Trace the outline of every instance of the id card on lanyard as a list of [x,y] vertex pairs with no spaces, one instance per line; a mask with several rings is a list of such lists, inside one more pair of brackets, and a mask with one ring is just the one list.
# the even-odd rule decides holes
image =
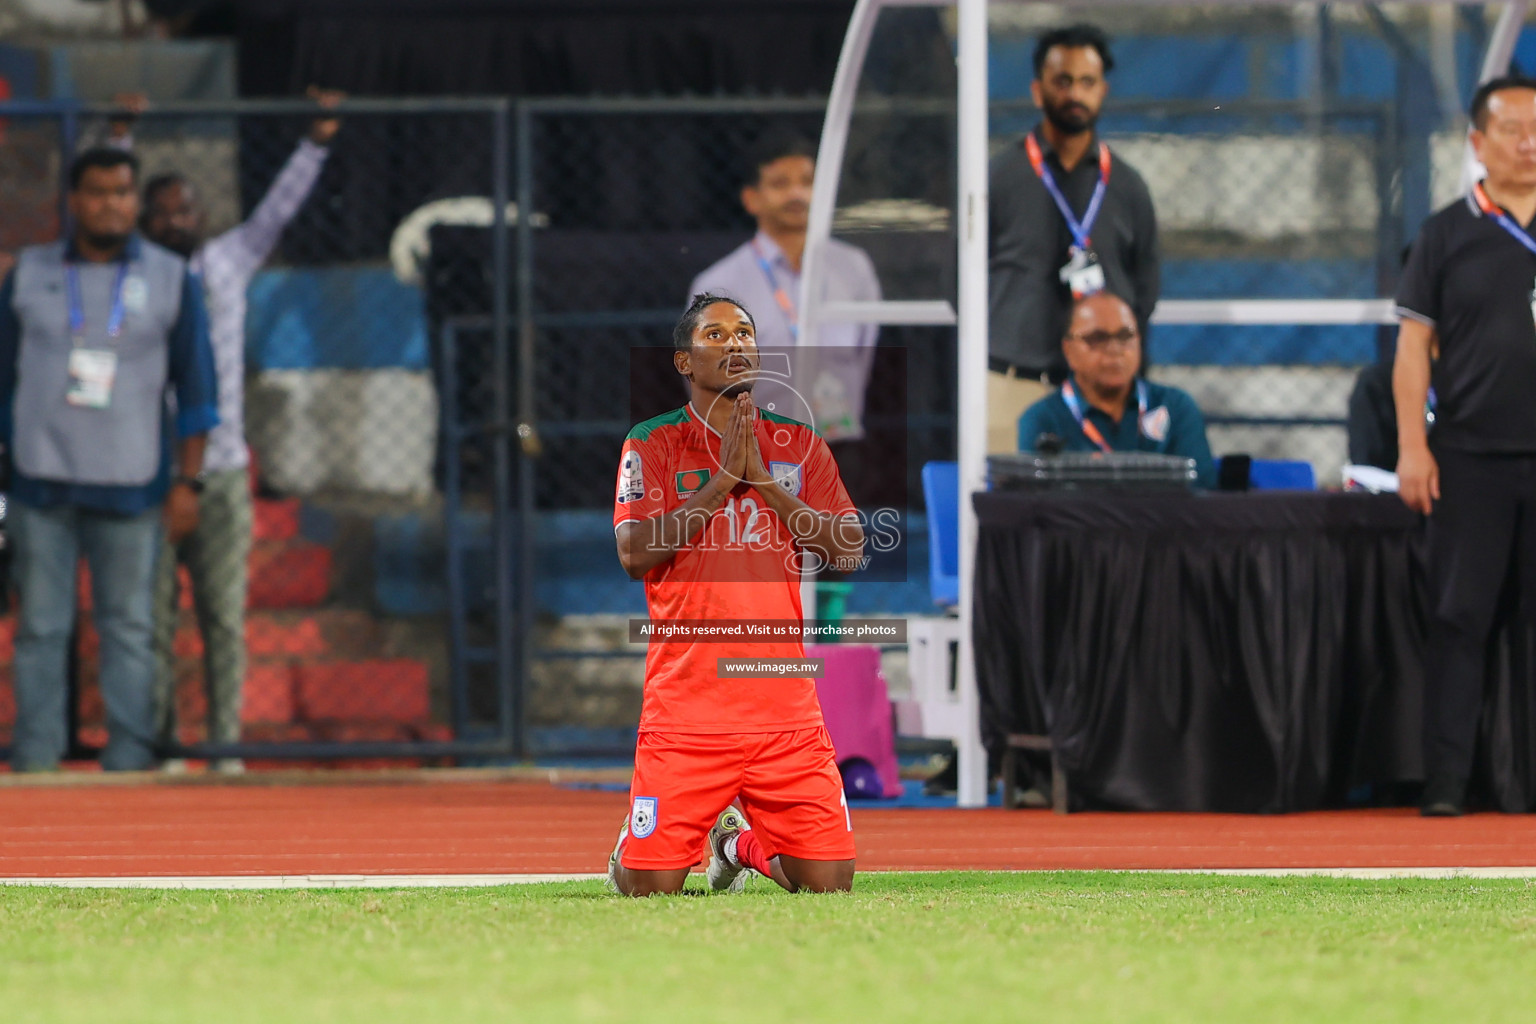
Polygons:
[[1113,162],[1106,144],[1099,142],[1099,178],[1082,219],[1077,218],[1061,191],[1033,133],[1025,136],[1025,146],[1031,166],[1059,210],[1073,238],[1068,262],[1059,272],[1059,279],[1069,287],[1075,300],[1105,290],[1106,284],[1103,269],[1091,247],[1091,232],[1101,211]]
[[[117,368],[118,354],[114,349],[86,347],[86,321],[77,265],[66,261],[65,276],[72,346],[68,362],[69,384],[65,401],[76,407],[102,409],[110,406]],[[124,290],[128,272],[128,260],[120,261],[114,282],[106,329],[109,339],[115,342],[121,335],[125,314]]]
[[[1068,380],[1062,384],[1061,393],[1064,401],[1083,434],[1103,452],[1110,453],[1114,451],[1096,425],[1086,417],[1086,410],[1084,402],[1078,394],[1072,381]],[[1145,382],[1138,380],[1136,386],[1138,409],[1137,421],[1138,433],[1146,433],[1145,427],[1148,417],[1148,390]],[[1152,438],[1160,442],[1166,439],[1166,429],[1162,438]]]
[[775,299],[786,320],[792,342],[798,345],[798,316],[796,307],[785,289],[778,281],[767,256],[754,238],[750,243],[760,268],[766,279]]

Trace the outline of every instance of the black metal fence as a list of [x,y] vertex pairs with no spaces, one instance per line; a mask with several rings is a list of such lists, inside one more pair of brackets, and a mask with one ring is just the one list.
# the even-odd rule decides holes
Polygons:
[[[742,151],[769,127],[818,136],[822,100],[347,101],[323,155],[305,149],[320,110],[301,102],[154,107],[114,128],[112,109],[13,104],[0,111],[0,251],[56,238],[65,219],[61,178],[72,154],[97,140],[133,147],[147,178],[180,173],[207,211],[206,238],[217,241],[273,212],[266,202],[296,160],[319,160],[319,169],[253,264],[238,329],[253,516],[239,729],[233,737],[211,723],[207,679],[216,670],[190,595],[171,614],[163,681],[168,757],[261,759],[477,759],[616,749],[638,716],[641,651],[622,638],[640,590],[617,569],[609,525],[618,450],[639,409],[681,405],[678,383],[652,365],[699,272],[751,236],[740,198]],[[1386,106],[1235,105],[1220,114],[1172,103],[1115,106],[1103,126],[1114,147],[1146,177],[1162,220],[1165,298],[1369,298],[1388,287],[1403,238],[1404,140]],[[1376,351],[1370,330],[1157,328],[1150,342],[1158,373],[1193,390],[1211,415],[1215,449],[1339,461],[1347,385]],[[953,113],[945,102],[868,103],[855,121],[834,231],[871,254],[887,297],[953,298]],[[892,503],[919,513],[921,464],[954,457],[956,372],[952,328],[883,328],[866,418],[872,435],[899,438],[883,461]],[[94,631],[82,613],[73,672],[76,752],[87,752],[104,738]],[[998,106],[997,146],[1034,120],[1026,109]],[[10,656],[0,657],[0,743],[11,729]],[[231,312],[210,287],[214,320]]]
[[[440,391],[453,374],[508,380],[510,272],[511,104],[500,100],[349,102],[337,113],[294,102],[152,107],[130,118],[108,109],[15,104],[6,108],[0,174],[0,246],[8,253],[58,236],[66,216],[64,175],[74,155],[98,145],[130,150],[141,163],[146,235],[164,231],[165,212],[187,196],[203,213],[193,268],[201,273],[222,385],[221,416],[243,412],[249,461],[239,436],[210,435],[202,555],[181,551],[178,588],[168,572],[156,593],[156,744],[167,758],[235,761],[503,756],[521,750],[512,658],[513,615],[508,391],[496,386],[484,406],[458,407]],[[467,310],[469,285],[435,276],[429,248],[442,225],[460,222],[500,241],[481,254],[474,312],[485,340],[479,368],[443,365],[448,310]],[[86,757],[107,738],[99,685],[101,652],[82,569],[81,602],[69,671],[72,754]],[[494,560],[484,644],[454,631],[444,551],[468,532],[483,538],[484,560]],[[0,743],[9,732],[16,710],[9,677],[0,682]],[[498,497],[466,511],[454,492],[465,484]],[[215,481],[233,510],[229,517],[215,513]],[[232,591],[245,616],[228,613]]]

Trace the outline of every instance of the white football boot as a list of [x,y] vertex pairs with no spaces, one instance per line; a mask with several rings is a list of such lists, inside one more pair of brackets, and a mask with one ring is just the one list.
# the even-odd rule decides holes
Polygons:
[[721,813],[708,835],[711,857],[706,874],[709,886],[712,891],[742,892],[753,871],[732,861],[726,854],[726,844],[729,839],[752,828],[738,809],[731,805]]

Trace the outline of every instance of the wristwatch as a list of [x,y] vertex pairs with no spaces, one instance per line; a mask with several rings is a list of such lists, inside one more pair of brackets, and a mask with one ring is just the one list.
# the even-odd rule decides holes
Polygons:
[[192,490],[194,494],[200,494],[204,491],[206,478],[206,471],[200,471],[193,476],[179,475],[172,481],[177,484],[183,484]]

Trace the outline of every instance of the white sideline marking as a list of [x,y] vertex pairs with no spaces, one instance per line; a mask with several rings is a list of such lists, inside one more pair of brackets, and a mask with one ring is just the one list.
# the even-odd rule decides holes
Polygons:
[[24,877],[0,878],[0,885],[75,888],[158,889],[207,889],[230,890],[259,889],[399,888],[478,887],[597,880],[607,877],[599,873],[575,874],[435,875],[313,875],[275,876],[152,876],[130,877]]
[[1392,879],[1464,879],[1536,878],[1536,866],[1530,867],[1400,867],[1378,868],[1288,868],[1266,869],[1243,868],[1235,869],[1179,869],[1163,872],[1148,870],[1136,873],[1200,874],[1232,876],[1286,877],[1301,876],[1328,877],[1373,880]]
[[[466,875],[334,875],[244,876],[39,877],[0,878],[0,886],[74,888],[200,890],[484,887],[601,880],[607,876],[601,873]],[[1209,875],[1241,877],[1326,877],[1368,880],[1412,879],[1473,879],[1536,878],[1536,867],[1265,868],[1187,869],[1100,869],[1094,873]],[[1062,869],[1040,870],[978,871],[983,874],[1060,874]],[[861,874],[930,874],[943,872],[931,870],[904,872],[865,872]]]
[[1409,867],[1375,868],[1337,867],[1231,868],[1099,868],[1087,869],[1065,868],[1033,869],[927,869],[898,872],[859,872],[860,875],[892,873],[915,874],[933,874],[967,871],[980,874],[1046,874],[1207,875],[1239,877],[1326,877],[1368,880],[1407,879],[1459,879],[1536,878],[1536,866],[1520,867]]

